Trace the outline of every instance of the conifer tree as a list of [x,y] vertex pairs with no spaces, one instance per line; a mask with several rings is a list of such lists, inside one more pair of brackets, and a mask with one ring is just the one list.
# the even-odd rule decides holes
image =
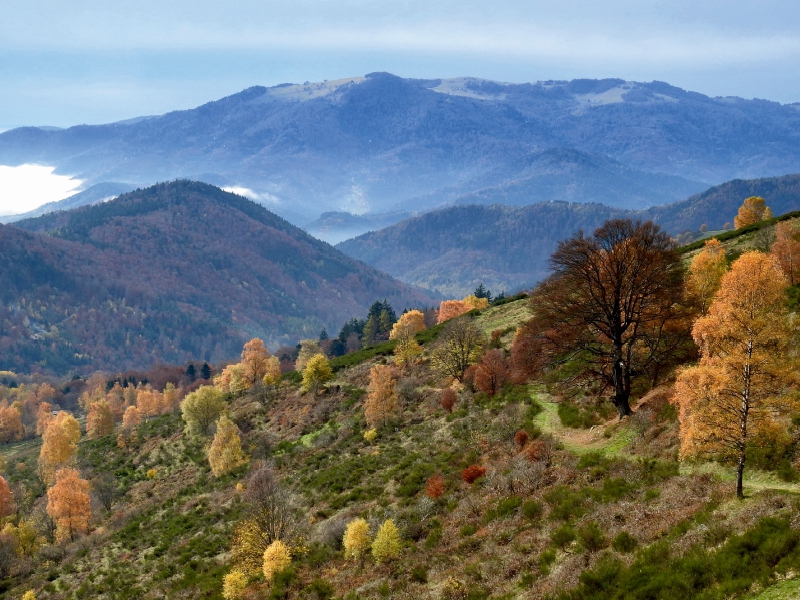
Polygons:
[[211,376],[211,369],[207,362],[204,362],[202,366],[200,371],[202,379],[206,380],[210,380]]

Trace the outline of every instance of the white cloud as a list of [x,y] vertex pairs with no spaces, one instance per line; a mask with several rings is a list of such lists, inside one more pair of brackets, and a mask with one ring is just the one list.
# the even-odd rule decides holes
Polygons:
[[46,203],[63,199],[75,194],[83,182],[70,176],[58,175],[54,173],[55,167],[29,164],[24,164],[20,166],[8,166],[0,165],[0,215],[6,215],[23,213],[34,209]]
[[239,186],[230,186],[228,187],[223,187],[223,192],[224,191],[242,196],[259,203],[268,203],[277,204],[279,203],[279,199],[273,195],[268,193],[257,193],[251,189]]

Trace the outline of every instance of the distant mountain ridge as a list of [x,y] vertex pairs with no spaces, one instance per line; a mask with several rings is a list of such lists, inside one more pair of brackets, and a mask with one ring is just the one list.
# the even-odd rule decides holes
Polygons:
[[53,212],[69,210],[98,203],[112,199],[123,193],[129,192],[139,186],[112,182],[103,182],[91,186],[84,190],[62,200],[50,202],[25,213],[4,216],[0,217],[0,223],[10,223],[40,216]]
[[628,218],[640,220],[653,220],[673,235],[688,231],[696,231],[705,223],[711,230],[722,229],[725,223],[731,223],[744,198],[754,195],[763,196],[776,215],[800,209],[800,174],[752,180],[733,180],[677,203],[635,211],[588,203],[546,202],[520,207],[497,205],[460,205],[423,214],[375,232],[365,234],[337,245],[344,252],[408,283],[423,287],[451,297],[461,297],[482,283],[494,291],[514,291],[530,287],[547,274],[547,260],[559,241],[582,229],[588,233],[610,218]]
[[28,371],[32,368],[61,373],[83,368],[116,371],[147,367],[159,362],[180,363],[192,359],[219,361],[236,357],[244,340],[259,336],[272,347],[318,335],[323,326],[333,330],[352,317],[362,316],[374,300],[386,298],[398,309],[433,303],[432,297],[352,259],[249,200],[203,183],[178,181],[131,192],[109,202],[51,214],[0,227],[0,313],[0,369]]
[[300,226],[316,220],[324,212],[346,212],[356,215],[428,210],[458,201],[488,203],[545,200],[595,201],[630,209],[679,200],[701,189],[696,182],[711,185],[735,178],[765,177],[800,171],[800,110],[797,106],[735,98],[711,98],[658,82],[640,83],[614,79],[507,84],[472,78],[416,80],[376,72],[367,76],[312,84],[252,88],[197,108],[124,123],[46,131],[39,128],[20,128],[0,134],[0,164],[14,165],[29,162],[51,165],[60,173],[75,175],[91,184],[109,181],[135,184],[189,177],[240,191]]

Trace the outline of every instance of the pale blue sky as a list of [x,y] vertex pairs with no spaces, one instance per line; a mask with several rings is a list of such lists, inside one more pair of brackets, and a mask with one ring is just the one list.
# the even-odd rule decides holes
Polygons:
[[0,129],[21,125],[67,125],[104,122],[192,107],[251,86],[331,79],[381,70],[409,77],[448,77],[469,75],[514,82],[556,79],[617,77],[641,81],[660,80],[711,95],[735,95],[787,102],[800,102],[800,3],[795,0],[604,0],[524,0],[410,0],[390,2],[371,0],[294,0],[280,3],[266,0],[68,0],[3,0],[0,10]]

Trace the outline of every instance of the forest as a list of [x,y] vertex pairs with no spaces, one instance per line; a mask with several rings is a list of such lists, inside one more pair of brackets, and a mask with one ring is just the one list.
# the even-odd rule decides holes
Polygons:
[[331,336],[326,329],[273,351],[257,336],[243,342],[234,362],[195,360],[143,369],[65,378],[49,374],[0,371],[0,588],[6,597],[30,600],[86,598],[375,599],[379,598],[597,600],[675,598],[772,600],[800,595],[800,403],[797,316],[800,306],[800,217],[775,218],[762,197],[748,197],[731,217],[733,230],[681,247],[655,223],[618,219],[559,241],[550,259],[550,275],[525,295],[494,294],[483,283],[464,297],[402,311],[385,298],[374,301]]

